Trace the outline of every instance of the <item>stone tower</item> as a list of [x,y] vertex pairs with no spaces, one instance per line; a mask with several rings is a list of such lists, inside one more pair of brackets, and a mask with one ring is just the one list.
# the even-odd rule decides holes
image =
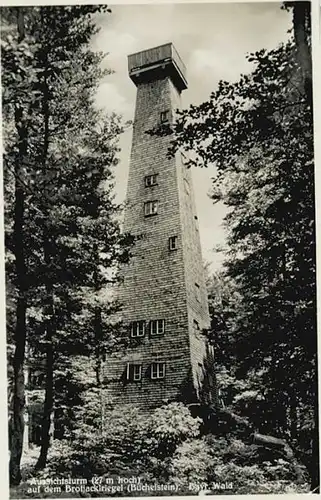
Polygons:
[[201,253],[200,240],[190,171],[186,167],[186,158],[179,153],[170,159],[167,155],[171,135],[157,136],[147,133],[163,124],[170,125],[175,118],[175,110],[181,106],[181,93],[187,86],[185,67],[173,45],[170,43],[128,56],[129,76],[137,87],[137,92],[124,225],[124,230],[138,236],[131,261],[122,271],[124,280],[120,292],[120,300],[123,305],[123,320],[128,327],[129,345],[125,352],[107,362],[105,377],[108,396],[114,401],[142,406],[148,408],[160,405],[164,401],[182,400],[188,403],[207,402],[212,399],[212,384],[207,365],[212,366],[212,353],[205,341],[203,330],[209,327],[209,316]]

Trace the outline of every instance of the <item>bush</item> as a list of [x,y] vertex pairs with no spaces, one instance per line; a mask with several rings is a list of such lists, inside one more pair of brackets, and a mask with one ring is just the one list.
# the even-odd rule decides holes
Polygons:
[[[88,420],[82,419],[78,428],[74,431],[72,440],[55,440],[49,452],[46,472],[50,477],[55,475],[90,478],[95,475],[122,476],[130,475],[143,476],[149,475],[160,480],[168,480],[171,459],[177,447],[188,438],[198,436],[201,421],[192,417],[188,409],[182,403],[173,403],[157,409],[149,415],[144,415],[136,408],[123,406],[110,410],[105,414],[103,431],[89,425]],[[91,412],[89,420],[94,421]]]
[[[36,478],[62,477],[85,478],[90,481],[93,476],[113,478],[140,477],[143,483],[163,483],[176,485],[180,494],[197,494],[200,489],[209,489],[215,494],[229,493],[248,494],[302,492],[308,491],[306,484],[306,473],[294,459],[289,460],[280,458],[275,451],[268,450],[260,446],[246,443],[232,434],[217,436],[210,434],[200,437],[200,419],[192,417],[187,407],[180,403],[171,403],[144,415],[137,408],[121,406],[105,412],[103,426],[100,418],[96,418],[94,399],[87,413],[85,405],[80,414],[78,426],[73,432],[72,439],[64,440],[55,440],[49,451],[48,464],[45,470],[36,473]],[[24,480],[35,475],[31,468],[36,461],[36,457],[30,455],[25,463]],[[231,489],[223,491],[225,483],[231,483]],[[139,492],[139,496],[148,496],[152,493]],[[192,483],[196,488],[189,488]],[[128,496],[128,492],[124,492],[124,496]]]
[[[284,493],[306,491],[306,486],[307,475],[303,468],[301,468],[294,458],[290,460],[278,458],[277,453],[259,446],[252,444],[247,444],[238,439],[232,438],[228,439],[209,435],[207,438],[207,444],[212,453],[211,468],[208,475],[208,480],[209,484],[232,483],[232,489],[229,493],[239,494]],[[215,493],[221,493],[219,489],[212,492]],[[273,458],[266,460],[267,455]]]
[[192,493],[188,486],[191,482],[200,485],[208,482],[208,473],[213,461],[209,447],[205,439],[194,439],[192,440],[188,440],[180,444],[176,450],[171,462],[170,472],[171,474],[170,480],[179,487],[181,492]]
[[200,434],[200,426],[202,422],[200,418],[193,418],[188,408],[181,403],[173,403],[156,409],[152,414],[147,427],[147,437],[153,441],[153,455],[161,459],[164,457],[172,456],[178,445],[188,439],[196,437]]

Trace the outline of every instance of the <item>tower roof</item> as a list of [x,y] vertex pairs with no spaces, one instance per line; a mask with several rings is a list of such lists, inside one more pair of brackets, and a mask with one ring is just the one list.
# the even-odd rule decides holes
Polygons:
[[128,56],[128,66],[129,76],[136,85],[161,78],[165,76],[170,76],[174,84],[179,91],[181,91],[187,88],[186,72],[186,68],[173,44],[171,42],[163,45],[148,49]]

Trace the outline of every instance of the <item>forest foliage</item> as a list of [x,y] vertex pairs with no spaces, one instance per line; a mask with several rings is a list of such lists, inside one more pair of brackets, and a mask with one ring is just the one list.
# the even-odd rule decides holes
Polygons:
[[[119,485],[118,478],[138,478],[142,485],[158,485],[159,491],[148,490],[130,491],[125,487],[121,490],[110,491],[107,496],[158,496],[178,494],[185,495],[196,495],[208,492],[214,494],[295,493],[308,491],[308,475],[306,469],[295,460],[287,458],[277,451],[256,445],[242,436],[230,434],[222,436],[202,432],[202,419],[192,417],[188,408],[181,403],[171,403],[142,416],[141,410],[132,406],[113,408],[106,412],[105,428],[100,434],[88,415],[99,414],[91,394],[90,401],[84,402],[82,415],[77,424],[78,428],[72,440],[55,440],[50,450],[48,464],[45,469],[36,473],[33,468],[33,458],[24,468],[24,480],[14,494],[33,498],[32,487],[34,480],[43,481],[59,476],[61,478],[85,478],[90,489],[93,476],[102,478],[101,484]],[[85,488],[81,491],[74,491],[72,496],[79,497],[86,495]],[[101,493],[89,492],[88,496],[101,496]],[[47,497],[68,497],[59,493],[55,494]]]
[[113,171],[118,162],[118,138],[123,129],[120,117],[107,114],[95,106],[95,96],[99,83],[111,71],[102,67],[103,55],[92,51],[89,42],[97,30],[93,17],[94,13],[108,11],[107,7],[92,6],[70,7],[9,8],[3,10],[2,50],[2,102],[4,121],[5,210],[8,306],[8,343],[15,346],[11,361],[12,395],[10,403],[9,435],[11,452],[10,473],[12,484],[20,482],[19,464],[21,459],[25,397],[25,359],[29,368],[45,371],[45,396],[42,426],[42,448],[37,467],[45,467],[52,434],[52,418],[56,407],[60,409],[54,420],[72,421],[71,395],[75,399],[75,390],[81,390],[79,384],[72,384],[72,357],[78,355],[96,358],[96,376],[98,385],[101,359],[115,342],[115,332],[121,328],[112,318],[119,308],[108,292],[118,280],[117,266],[128,259],[131,237],[120,232],[119,209],[114,200]]
[[313,122],[311,48],[309,6],[304,1],[290,6],[293,16],[293,30],[289,41],[270,51],[263,49],[246,57],[253,66],[252,73],[242,75],[236,83],[220,81],[208,101],[178,113],[171,153],[179,149],[190,155],[189,166],[212,168],[214,173],[211,196],[214,203],[221,202],[228,208],[224,223],[226,234],[224,270],[212,278],[210,286],[210,302],[212,326],[209,336],[216,350],[216,368],[222,403],[250,420],[254,430],[286,439],[310,471],[312,490],[319,485],[317,385],[316,276]]

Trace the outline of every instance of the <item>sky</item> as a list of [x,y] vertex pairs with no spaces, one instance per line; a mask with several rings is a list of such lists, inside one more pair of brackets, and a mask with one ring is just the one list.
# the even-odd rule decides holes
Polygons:
[[[277,2],[245,3],[184,3],[132,5],[111,5],[112,14],[100,14],[97,19],[100,30],[93,40],[93,49],[109,53],[104,64],[115,72],[107,76],[99,87],[96,98],[96,104],[109,112],[121,113],[125,120],[132,120],[134,115],[136,88],[128,77],[127,58],[129,54],[169,42],[173,42],[187,68],[188,89],[182,92],[182,101],[184,109],[191,104],[196,105],[208,99],[210,93],[216,89],[219,80],[237,81],[241,73],[250,73],[252,66],[246,59],[246,54],[263,48],[270,49],[274,48],[289,37],[288,31],[291,27],[291,15],[280,8],[281,4]],[[194,168],[192,173],[199,224],[203,258],[213,272],[219,270],[223,256],[214,250],[216,246],[224,243],[224,230],[222,226],[222,220],[226,211],[222,204],[213,204],[208,195],[211,189],[211,182],[214,172],[211,168],[206,169]],[[116,169],[116,201],[123,202],[125,198],[128,173],[132,131],[129,127],[120,139],[120,162]]]

